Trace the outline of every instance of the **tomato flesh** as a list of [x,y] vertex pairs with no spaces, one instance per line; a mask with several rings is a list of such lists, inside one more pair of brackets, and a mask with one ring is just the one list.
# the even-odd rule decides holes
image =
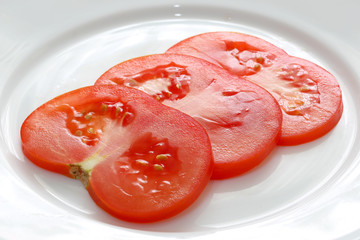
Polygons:
[[222,67],[230,72],[255,83],[269,91],[277,100],[283,113],[283,120],[279,145],[296,145],[314,140],[322,136],[331,130],[341,118],[343,106],[340,87],[334,76],[319,66],[303,59],[290,56],[283,50],[259,38],[235,32],[212,32],[198,35],[191,37],[180,42],[168,49],[167,53],[172,53],[185,54],[201,58],[214,63]]
[[171,217],[182,211],[198,198],[210,179],[213,167],[213,160],[210,141],[206,132],[201,125],[187,115],[179,111],[168,107],[160,103],[141,91],[125,87],[109,86],[94,86],[78,89],[60,96],[44,104],[34,111],[24,122],[21,129],[21,136],[24,153],[29,160],[41,167],[82,181],[91,196],[98,205],[111,214],[121,219],[134,222],[149,222],[161,220]]
[[[96,85],[111,84],[126,85],[130,78],[142,83],[132,86],[147,93],[164,104],[182,111],[197,120],[206,130],[211,140],[215,164],[212,179],[222,179],[237,176],[252,169],[261,163],[277,144],[281,123],[281,111],[275,99],[264,89],[248,81],[240,79],[221,68],[206,61],[189,56],[173,54],[157,54],[128,60],[113,67],[106,72],[96,81]],[[170,75],[166,69],[170,66],[174,71]],[[174,83],[176,78],[181,79]]]

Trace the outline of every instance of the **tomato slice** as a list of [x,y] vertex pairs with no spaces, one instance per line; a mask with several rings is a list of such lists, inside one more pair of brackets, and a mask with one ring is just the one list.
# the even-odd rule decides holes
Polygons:
[[290,56],[283,50],[259,38],[235,32],[212,32],[198,35],[191,37],[180,42],[168,49],[167,53],[172,53],[185,54],[199,57],[223,67],[230,72],[255,83],[263,87],[267,90],[276,98],[280,105],[283,113],[283,119],[280,139],[278,144],[285,145],[295,145],[311,141],[320,137],[327,133],[337,124],[341,117],[343,107],[340,87],[334,76],[319,66],[303,59]]
[[280,56],[274,64],[255,75],[247,76],[246,79],[259,84],[269,90],[277,100],[281,107],[283,114],[283,120],[282,135],[279,144],[286,145],[292,145],[305,143],[321,137],[327,133],[336,126],[341,117],[343,109],[341,90],[337,81],[334,76],[324,69],[313,63],[300,58],[289,56]]
[[236,176],[252,169],[261,163],[276,145],[281,125],[281,110],[275,99],[267,91],[255,84],[237,77],[222,68],[203,60],[189,56],[174,54],[157,54],[128,60],[113,67],[106,72],[97,80],[95,84],[117,84],[136,88],[145,92],[164,104],[185,112],[195,119],[206,129],[211,141],[214,157],[214,169],[211,179],[222,179]]
[[114,86],[103,86],[99,85],[78,89],[55,98],[36,109],[24,122],[21,129],[21,136],[24,154],[34,163],[48,170],[81,180],[96,203],[109,213],[121,219],[136,222],[149,222],[161,220],[175,215],[183,210],[196,200],[205,187],[211,176],[213,165],[211,146],[207,133],[200,124],[187,115],[179,111],[161,104],[143,92],[126,87]]

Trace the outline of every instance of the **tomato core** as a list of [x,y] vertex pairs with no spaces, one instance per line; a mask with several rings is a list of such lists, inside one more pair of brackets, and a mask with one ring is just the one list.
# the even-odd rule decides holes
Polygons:
[[305,117],[305,118],[309,118],[307,113],[310,109],[315,103],[320,103],[320,95],[316,81],[315,81],[310,77],[308,72],[300,65],[296,64],[289,64],[282,67],[282,70],[277,74],[282,83],[279,83],[277,86],[283,85],[285,87],[281,93],[278,93],[275,88],[273,91],[275,94],[279,94],[279,103],[284,112],[290,115],[301,115]]
[[65,104],[65,105],[60,106],[58,110],[65,112],[67,114],[66,121],[66,125],[71,134],[80,138],[83,143],[93,146],[100,140],[100,137],[103,133],[103,129],[106,124],[106,119],[117,119],[122,126],[128,125],[132,120],[134,116],[133,112],[129,106],[120,102],[110,103],[104,103],[106,102],[85,106],[78,106],[76,107]]
[[159,101],[162,101],[166,99],[172,100],[176,100],[185,97],[190,90],[189,86],[191,78],[185,67],[171,62],[170,64],[156,67],[152,69],[148,69],[133,75],[128,75],[122,78],[117,77],[110,79],[112,81],[120,85],[123,85],[141,90],[152,96]]
[[[268,67],[272,65],[275,59],[275,55],[265,52],[244,42],[224,41],[226,48],[226,52],[230,54],[230,56],[235,57],[239,65],[243,68],[235,69],[231,69],[244,75],[251,75],[256,73],[264,67]],[[230,71],[229,66],[222,64],[220,61],[219,64]]]

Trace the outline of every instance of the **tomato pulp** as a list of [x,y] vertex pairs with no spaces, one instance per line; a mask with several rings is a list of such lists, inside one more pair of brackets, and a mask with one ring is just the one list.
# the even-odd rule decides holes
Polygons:
[[214,157],[214,169],[212,179],[221,179],[236,176],[252,169],[261,163],[276,145],[281,125],[281,111],[275,99],[264,89],[248,81],[240,79],[222,68],[203,60],[189,56],[174,54],[156,54],[132,59],[119,64],[109,69],[96,81],[96,85],[107,84],[113,84],[129,86],[143,91],[164,104],[170,106],[188,114],[195,119],[206,129],[211,141]]
[[212,173],[213,161],[210,141],[206,132],[201,125],[187,115],[179,111],[161,104],[143,92],[126,87],[98,85],[75,90],[55,98],[44,104],[30,114],[21,127],[21,135],[23,150],[28,159],[42,168],[81,180],[96,203],[109,213],[121,219],[136,222],[151,222],[168,218],[182,211],[196,200],[207,184]]
[[285,51],[259,38],[235,32],[210,32],[191,37],[180,42],[168,49],[167,53],[174,53],[190,55],[204,59],[220,66],[232,73],[251,81],[263,87],[271,93],[276,99],[281,107],[283,118],[281,133],[279,144],[284,145],[295,145],[311,141],[320,137],[327,133],[337,124],[341,117],[343,107],[341,89],[335,77],[323,68],[309,61],[288,55]]

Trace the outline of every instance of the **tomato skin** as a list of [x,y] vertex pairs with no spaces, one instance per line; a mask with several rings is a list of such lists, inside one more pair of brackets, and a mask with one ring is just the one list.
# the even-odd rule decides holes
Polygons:
[[[194,119],[179,111],[161,104],[146,94],[130,88],[111,85],[100,85],[81,88],[59,96],[41,106],[28,116],[21,127],[21,136],[24,152],[27,158],[40,167],[71,177],[79,179],[83,182],[94,201],[103,209],[119,219],[135,222],[150,222],[159,221],[174,216],[189,206],[198,198],[210,179],[213,167],[213,158],[209,138],[205,130]],[[101,141],[93,142],[85,141],[80,135],[68,128],[67,122],[77,121],[76,114],[85,120],[80,122],[81,128],[87,120],[90,127],[96,129],[99,125],[103,130],[97,135],[91,131],[89,136],[99,137]],[[147,147],[151,147],[147,150],[155,162],[147,170],[143,170],[143,150]],[[68,105],[78,110],[73,114],[68,111]],[[152,137],[139,142],[143,135]],[[126,167],[116,168],[120,163]],[[82,112],[92,113],[92,117]],[[158,186],[161,180],[165,185]],[[108,107],[102,107],[105,102]],[[125,193],[124,189],[132,194]]]
[[[192,56],[199,57],[212,62],[224,68],[230,72],[245,79],[255,83],[263,87],[271,93],[277,100],[281,106],[283,114],[283,120],[279,145],[294,145],[306,143],[317,139],[325,134],[335,127],[341,117],[343,108],[342,103],[341,89],[334,76],[321,67],[306,60],[291,56],[281,49],[261,39],[240,33],[232,32],[211,32],[197,35],[184,40],[167,49],[167,53],[187,54]],[[291,64],[300,68],[296,72],[302,76],[289,75],[281,77],[282,69]],[[305,86],[305,90],[295,86],[297,81],[307,82],[307,76],[312,86]],[[304,103],[303,107],[296,106]],[[311,91],[318,92],[311,95]],[[304,108],[309,108],[309,110],[303,111]],[[295,106],[291,106],[294,102]]]
[[[261,163],[277,144],[282,118],[280,109],[276,101],[267,91],[255,84],[237,77],[210,62],[189,56],[174,54],[157,54],[128,60],[109,69],[94,84],[127,84],[127,79],[134,79],[138,82],[138,77],[144,73],[148,74],[153,70],[153,76],[158,75],[158,70],[173,64],[179,67],[186,76],[180,76],[179,79],[190,79],[186,84],[186,94],[181,98],[173,100],[169,98],[158,98],[162,103],[187,113],[200,123],[207,131],[211,141],[214,154],[214,170],[211,179],[223,179],[238,176],[256,167]],[[164,89],[154,91],[136,83],[135,87],[143,89],[156,98],[160,92],[164,93]],[[153,77],[149,77],[149,81],[153,83]],[[151,84],[158,86],[160,84]]]

